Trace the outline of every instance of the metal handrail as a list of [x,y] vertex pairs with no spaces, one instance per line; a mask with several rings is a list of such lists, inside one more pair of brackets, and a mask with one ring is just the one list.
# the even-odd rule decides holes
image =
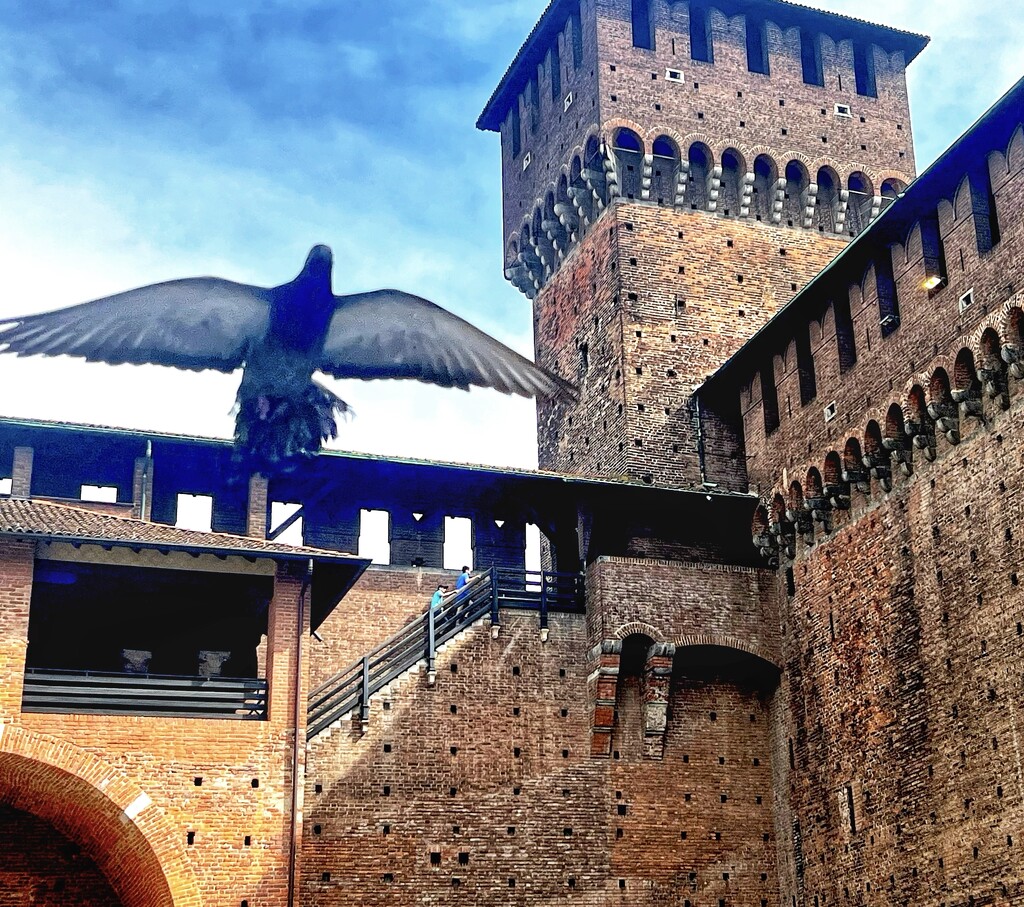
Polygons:
[[499,607],[539,611],[541,628],[547,628],[549,612],[583,613],[583,575],[543,571],[520,571],[490,568],[475,577],[446,604],[418,616],[362,657],[324,681],[309,694],[307,716],[307,739],[311,739],[345,715],[359,708],[361,720],[367,721],[371,696],[422,660],[426,661],[428,671],[434,671],[437,648],[490,611],[492,623],[499,623]]
[[495,590],[493,571],[487,570],[472,579],[447,605],[431,609],[415,618],[390,638],[377,646],[361,658],[319,685],[310,695],[308,708],[307,739],[312,738],[358,706],[362,721],[368,717],[370,697],[421,660],[426,659],[429,670],[433,670],[437,646],[441,645],[494,608]]
[[122,673],[86,670],[51,669],[30,667],[25,672],[22,708],[27,712],[70,714],[122,714],[147,716],[255,719],[266,719],[267,683],[266,679]]

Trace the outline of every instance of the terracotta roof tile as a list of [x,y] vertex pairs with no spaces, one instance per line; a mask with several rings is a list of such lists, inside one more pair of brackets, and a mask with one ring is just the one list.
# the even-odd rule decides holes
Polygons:
[[167,547],[198,552],[235,553],[246,556],[276,559],[353,560],[354,555],[328,550],[221,533],[195,531],[101,512],[74,505],[29,499],[3,498],[0,502],[0,535],[28,538],[41,538],[78,542],[92,542],[151,548]]

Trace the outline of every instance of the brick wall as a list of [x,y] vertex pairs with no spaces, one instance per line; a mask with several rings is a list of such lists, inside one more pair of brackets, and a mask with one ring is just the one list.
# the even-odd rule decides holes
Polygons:
[[776,896],[766,694],[742,672],[704,666],[693,656],[674,673],[662,758],[646,756],[642,704],[635,678],[625,678],[618,699],[615,750],[607,759],[590,756],[591,710],[586,618],[552,614],[548,642],[540,641],[536,615],[502,614],[500,637],[492,640],[486,621],[455,640],[438,657],[436,685],[428,687],[424,672],[409,673],[373,699],[366,734],[349,721],[311,743],[306,789],[303,890],[306,905],[435,903],[518,904],[551,903],[649,905],[724,897],[748,904]]
[[338,606],[319,628],[318,637],[310,643],[310,686],[315,687],[335,673],[342,670],[402,628],[406,623],[425,612],[438,583],[445,582],[452,591],[458,574],[454,571],[374,566],[368,568]]
[[[279,568],[268,620],[269,721],[235,721],[81,715],[20,714],[20,695],[30,595],[33,545],[4,542],[0,578],[0,654],[5,672],[0,712],[7,725],[0,725],[0,800],[53,821],[70,823],[60,827],[100,864],[128,907],[156,907],[166,902],[140,884],[147,864],[171,889],[178,905],[213,907],[277,907],[285,901],[288,881],[296,638],[307,639],[296,624],[302,579],[285,567]],[[143,808],[135,823],[126,821],[122,811],[135,803]],[[306,683],[297,690],[304,734]]]
[[[589,475],[623,476],[665,485],[690,486],[701,482],[691,392],[841,249],[844,241],[815,233],[716,217],[707,213],[620,202],[605,213],[536,300],[535,317],[538,361],[580,385],[579,403],[543,401],[537,405],[541,467]],[[746,470],[738,456],[716,464],[715,481],[738,483]]]
[[69,840],[46,823],[32,815],[0,805],[0,876],[0,906],[5,907],[22,907],[28,903],[42,907],[120,907],[121,903],[93,861],[81,851],[80,846]]
[[589,567],[587,576],[589,633],[592,641],[614,638],[622,639],[631,633],[643,633],[657,641],[672,642],[678,646],[711,645],[735,646],[774,664],[779,664],[776,605],[772,590],[774,578],[770,572],[741,567],[644,559],[602,557]]

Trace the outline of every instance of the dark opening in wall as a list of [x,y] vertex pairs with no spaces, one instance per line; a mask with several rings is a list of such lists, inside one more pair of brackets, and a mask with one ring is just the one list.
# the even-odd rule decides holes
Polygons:
[[894,275],[891,248],[885,247],[880,252],[879,258],[874,262],[881,331],[883,337],[889,336],[899,325],[900,318],[898,294]]
[[859,43],[854,43],[854,63],[856,87],[857,94],[864,96],[877,97],[877,89],[875,75],[874,55],[871,45],[866,45]]
[[570,16],[569,22],[570,22],[574,69],[579,69],[582,64],[583,56],[583,43],[580,4],[577,3]]
[[770,436],[779,426],[780,422],[778,396],[775,380],[773,362],[769,361],[762,368],[760,372],[764,425],[766,434]]
[[631,0],[632,43],[634,47],[651,50],[655,49],[655,42],[653,24],[651,14],[651,0]]
[[520,109],[518,100],[512,104],[510,115],[509,127],[511,142],[511,150],[513,159],[518,158],[521,152],[522,139]]
[[816,398],[816,380],[814,359],[810,344],[809,326],[803,324],[797,332],[796,341],[797,364],[800,390],[801,405],[805,405]]
[[980,165],[976,166],[969,175],[972,210],[974,221],[978,251],[983,254],[992,250],[999,242],[1001,237],[990,173],[986,162],[982,161]]
[[833,300],[833,311],[835,320],[836,334],[840,368],[841,372],[849,371],[857,362],[856,344],[848,294],[845,293]]
[[944,243],[941,236],[937,214],[932,214],[921,219],[920,226],[925,274],[924,286],[930,293],[939,290],[946,284],[948,277]]
[[822,68],[820,35],[800,29],[802,75],[804,83],[821,86],[824,84]]
[[692,60],[714,63],[714,54],[709,9],[691,3],[689,14],[690,55]]
[[759,21],[746,17],[746,40],[747,62],[748,71],[763,74],[770,74],[769,59],[767,51],[766,24],[763,20]]
[[846,785],[845,789],[850,829],[851,833],[857,833],[852,786]]
[[562,102],[562,82],[561,63],[559,45],[556,38],[552,46],[549,59],[551,90],[552,101],[557,104]]

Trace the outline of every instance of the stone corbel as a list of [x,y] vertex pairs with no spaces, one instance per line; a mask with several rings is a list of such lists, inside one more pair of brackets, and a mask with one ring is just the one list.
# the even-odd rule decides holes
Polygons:
[[743,175],[741,186],[740,209],[739,216],[744,219],[749,216],[753,187],[756,175],[752,172],[748,172]]
[[771,221],[774,223],[781,223],[784,208],[785,198],[786,182],[785,178],[779,178],[774,185],[774,198],[772,205]]
[[621,640],[605,639],[591,650],[591,659],[595,666],[589,678],[593,703],[591,756],[610,757],[613,730],[615,722],[615,707],[622,645]]
[[641,200],[650,200],[652,180],[653,178],[653,154],[645,154],[642,161],[641,182]]
[[721,180],[723,169],[721,165],[714,165],[710,170],[707,183],[708,193],[708,205],[707,210],[713,212],[717,210],[720,193]]
[[656,759],[663,758],[665,745],[675,646],[670,643],[656,643],[648,650],[642,682],[641,697],[643,705],[644,738],[643,749],[645,758]]
[[818,184],[811,182],[801,195],[801,203],[803,210],[803,228],[809,228],[813,225],[818,191]]
[[843,189],[839,191],[839,195],[836,213],[835,233],[838,234],[844,232],[845,224],[849,203],[849,190]]

